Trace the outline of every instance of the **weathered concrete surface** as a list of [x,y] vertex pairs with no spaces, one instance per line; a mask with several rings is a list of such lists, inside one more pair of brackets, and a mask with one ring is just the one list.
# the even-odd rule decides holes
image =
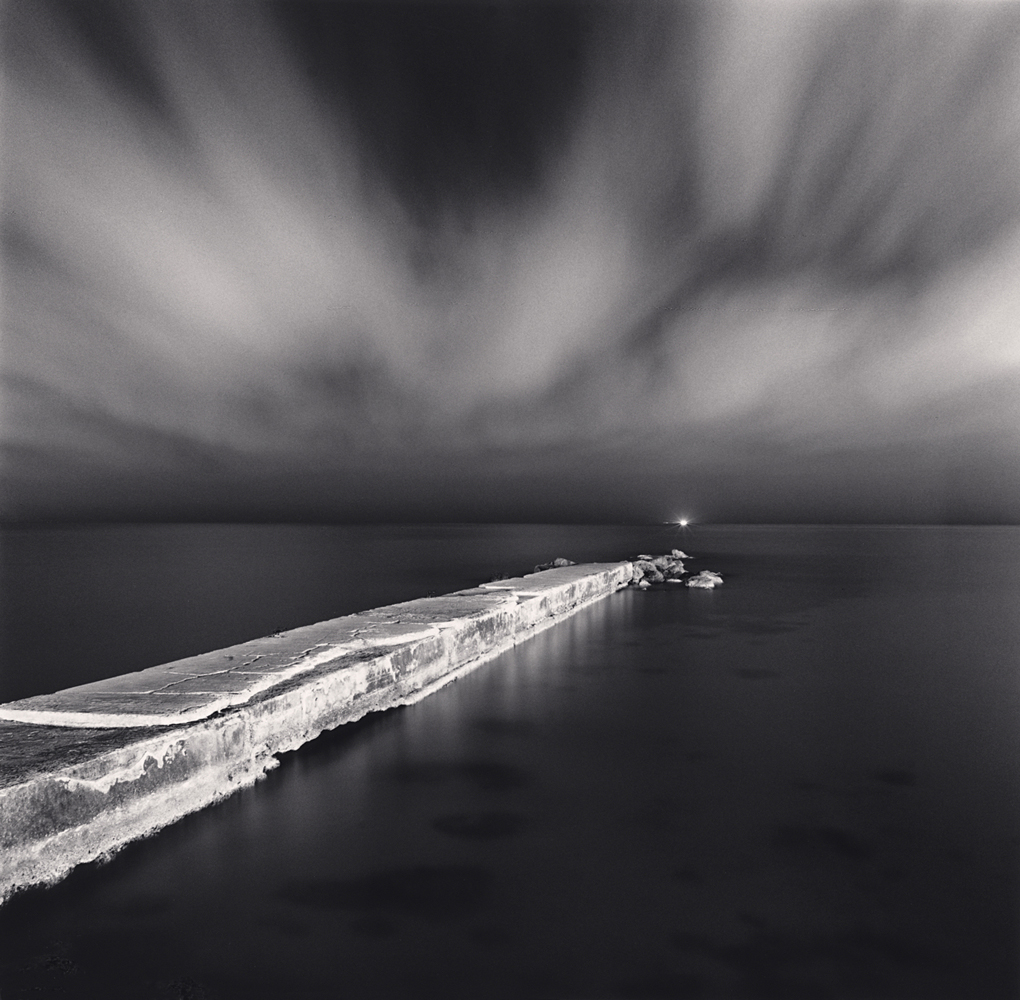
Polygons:
[[77,865],[100,857],[256,781],[276,764],[275,754],[295,749],[325,731],[374,711],[414,702],[523,640],[627,584],[633,572],[630,562],[571,566],[334,619],[104,681],[0,705],[0,900],[24,886],[57,881]]

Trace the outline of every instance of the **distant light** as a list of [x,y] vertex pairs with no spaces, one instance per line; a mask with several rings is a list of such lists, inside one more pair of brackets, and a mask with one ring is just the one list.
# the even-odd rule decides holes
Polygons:
[[682,519],[679,519],[678,523],[680,527],[686,527],[688,524],[688,519],[684,518],[680,518]]

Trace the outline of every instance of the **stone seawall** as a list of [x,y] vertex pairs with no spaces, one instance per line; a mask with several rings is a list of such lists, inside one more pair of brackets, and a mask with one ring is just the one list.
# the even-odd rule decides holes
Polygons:
[[254,782],[277,763],[275,754],[293,750],[323,732],[372,712],[413,703],[520,642],[626,585],[634,575],[631,562],[562,567],[446,595],[407,602],[311,625],[103,681],[0,705],[0,901],[21,887],[57,881],[77,865],[100,858]]

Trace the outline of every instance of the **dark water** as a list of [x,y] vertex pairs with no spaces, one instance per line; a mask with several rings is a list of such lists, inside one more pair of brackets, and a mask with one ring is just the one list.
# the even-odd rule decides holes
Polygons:
[[517,574],[560,555],[580,561],[621,559],[646,543],[669,547],[681,536],[671,529],[535,525],[304,526],[300,525],[116,525],[87,527],[0,529],[0,703],[148,667],[285,629],[402,601],[474,586],[499,574]]
[[[678,543],[727,579],[719,591],[627,591],[588,609],[418,704],[343,728],[290,755],[259,785],[126,849],[105,866],[87,866],[53,889],[24,893],[0,911],[0,997],[277,997],[523,997],[1015,998],[1020,948],[1020,529],[701,528]],[[243,552],[212,527],[182,555],[117,567],[96,536],[49,549],[76,552],[75,574],[53,591],[106,623],[89,626],[79,662],[95,671],[108,628],[136,621],[128,637],[160,658],[166,643],[233,641],[232,627],[261,631],[398,598],[465,584],[559,554],[586,560],[660,549],[677,537],[626,529],[493,528],[367,529],[356,546],[349,529],[237,529]],[[55,628],[42,589],[7,602]],[[137,552],[159,550],[158,529],[121,529]],[[368,552],[403,553],[385,581],[370,571]],[[155,595],[169,610],[158,641],[138,635],[161,616],[145,603]],[[8,623],[8,648],[20,648],[32,630]],[[120,580],[113,596],[84,595],[99,580]],[[176,575],[183,566],[199,581],[195,599]],[[216,611],[244,621],[217,625]],[[312,580],[333,593],[317,599]]]

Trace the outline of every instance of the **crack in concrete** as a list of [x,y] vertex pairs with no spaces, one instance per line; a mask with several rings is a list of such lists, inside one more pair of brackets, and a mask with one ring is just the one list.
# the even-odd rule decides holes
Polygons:
[[227,670],[214,672],[201,675],[185,675],[179,680],[170,682],[162,687],[154,689],[152,693],[156,694],[161,693],[173,693],[168,690],[172,687],[198,678],[202,676],[217,676],[222,674],[226,674],[232,671],[228,668]]
[[[188,682],[223,675],[244,675],[244,667],[249,666],[263,658],[263,654],[258,654],[251,659],[239,664],[234,664],[221,670],[198,673],[187,673],[179,679],[155,689],[150,693],[173,693],[169,688]],[[275,672],[279,679],[283,680],[290,669],[298,665],[316,649],[330,646],[329,642],[322,642],[314,645],[302,651],[291,660],[282,664],[281,669]],[[271,678],[275,675],[271,672],[260,675],[267,679]]]

